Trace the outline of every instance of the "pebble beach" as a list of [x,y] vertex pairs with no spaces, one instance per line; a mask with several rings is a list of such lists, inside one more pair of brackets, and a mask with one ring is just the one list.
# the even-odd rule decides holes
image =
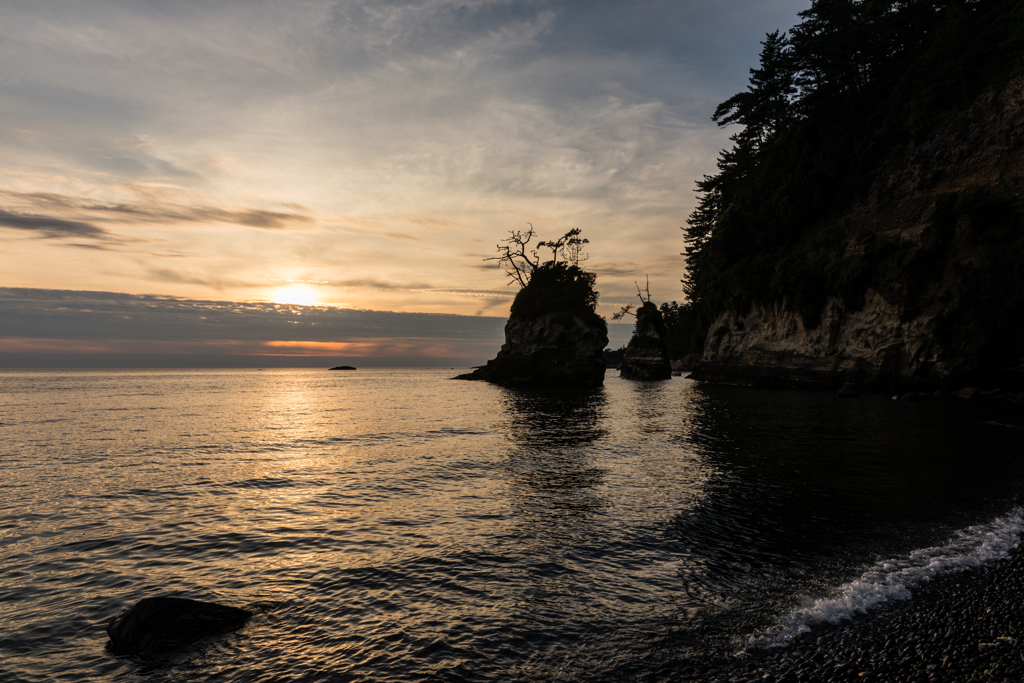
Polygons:
[[941,576],[916,586],[909,599],[889,602],[881,608],[835,625],[820,626],[784,647],[755,649],[697,672],[681,671],[678,680],[727,682],[764,681],[775,683],[871,681],[900,683],[949,682],[1024,682],[1024,552],[1018,546],[1004,559],[991,564]]

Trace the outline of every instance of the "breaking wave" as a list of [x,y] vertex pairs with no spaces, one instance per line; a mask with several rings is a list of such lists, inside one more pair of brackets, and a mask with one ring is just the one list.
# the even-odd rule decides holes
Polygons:
[[787,614],[776,624],[749,637],[743,649],[785,646],[818,624],[836,624],[888,602],[908,599],[914,587],[941,575],[954,573],[993,562],[1006,557],[1019,544],[1024,525],[1024,510],[1017,506],[1007,514],[985,524],[975,525],[959,531],[945,545],[915,550],[907,556],[879,561],[854,580],[839,587],[825,597],[809,598]]

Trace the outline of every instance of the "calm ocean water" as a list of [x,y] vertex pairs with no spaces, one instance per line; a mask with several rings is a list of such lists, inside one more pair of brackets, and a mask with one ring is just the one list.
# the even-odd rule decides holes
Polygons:
[[[786,642],[824,620],[842,618],[906,596],[922,579],[1000,557],[1020,539],[1024,432],[992,423],[1021,423],[1020,406],[935,397],[917,402],[706,386],[684,378],[648,385],[609,376],[601,390],[544,393],[449,380],[457,370],[370,370],[347,372],[303,370],[0,371],[0,679],[7,681],[99,680],[338,681],[661,680],[706,658]],[[104,624],[144,596],[171,594],[252,607],[259,612],[242,631],[162,660],[116,657],[105,651]]]

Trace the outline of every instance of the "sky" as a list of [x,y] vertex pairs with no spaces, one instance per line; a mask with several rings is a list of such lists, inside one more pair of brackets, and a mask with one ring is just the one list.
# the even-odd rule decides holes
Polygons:
[[[495,354],[515,289],[488,258],[508,232],[533,226],[542,240],[582,228],[605,317],[636,298],[635,282],[649,280],[654,302],[681,300],[683,225],[695,202],[694,181],[711,172],[731,132],[709,121],[715,105],[744,88],[766,32],[791,27],[809,0],[673,0],[536,2],[524,0],[67,0],[0,1],[0,365],[71,354],[205,354],[483,361]],[[610,336],[613,349],[628,340],[629,327],[615,325]]]

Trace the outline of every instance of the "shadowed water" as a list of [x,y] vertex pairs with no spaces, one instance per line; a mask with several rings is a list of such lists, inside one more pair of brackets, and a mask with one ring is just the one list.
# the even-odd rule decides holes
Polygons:
[[[800,613],[800,630],[814,626],[813,604],[831,604],[863,575],[910,562],[932,546],[960,548],[953,540],[1014,513],[1024,475],[1024,431],[989,423],[1021,423],[1019,406],[936,397],[918,403],[705,386],[682,378],[650,385],[610,377],[600,390],[536,393],[448,379],[456,370],[324,371],[0,371],[0,677],[4,680],[445,681],[661,679],[710,655],[738,652],[765,633],[777,633]],[[254,608],[259,612],[242,631],[160,660],[113,656],[105,650],[105,621],[144,596],[172,594]],[[999,527],[1011,546],[1020,530]]]

